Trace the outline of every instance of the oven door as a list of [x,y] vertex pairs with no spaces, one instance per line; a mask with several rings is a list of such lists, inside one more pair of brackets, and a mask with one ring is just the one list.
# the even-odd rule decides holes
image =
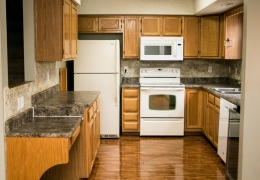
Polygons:
[[154,117],[152,118],[159,117],[184,117],[184,98],[185,88],[160,87],[141,87],[140,100],[140,116],[143,117]]

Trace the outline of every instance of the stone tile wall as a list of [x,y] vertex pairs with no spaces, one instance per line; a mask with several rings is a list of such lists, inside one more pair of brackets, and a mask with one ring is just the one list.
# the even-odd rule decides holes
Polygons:
[[[229,77],[238,80],[240,80],[241,65],[241,60],[231,61],[227,60],[197,59],[184,59],[183,61],[169,62],[147,61],[145,62],[137,60],[121,60],[121,75],[123,78],[124,74],[123,70],[124,66],[128,66],[128,72],[125,77],[139,77],[139,69],[141,68],[156,67],[163,67],[180,68],[181,70],[181,77]],[[208,71],[208,66],[212,66],[212,71],[210,74]],[[235,68],[238,68],[238,74],[240,75],[235,75]],[[231,73],[229,73],[229,66],[231,69]]]
[[[57,85],[58,79],[57,75],[56,74],[56,66],[55,62],[36,62],[35,69],[35,81],[19,86],[9,89],[11,88],[5,88],[4,91],[4,98],[5,104],[4,102],[5,121],[10,118],[15,116],[27,110],[31,107],[31,96],[37,93],[55,85]],[[20,110],[18,110],[18,97],[21,97],[19,96],[24,96],[24,108]],[[47,72],[49,72],[49,81],[47,81]]]

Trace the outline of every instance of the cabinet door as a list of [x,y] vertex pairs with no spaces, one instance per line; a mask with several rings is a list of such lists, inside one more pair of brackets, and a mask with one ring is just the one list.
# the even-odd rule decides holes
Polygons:
[[225,59],[242,59],[242,38],[243,32],[243,13],[238,13],[240,14],[237,14],[226,17],[226,30],[225,49]]
[[122,31],[122,27],[121,22],[122,24],[122,18],[120,17],[99,17],[98,30],[101,31],[116,31],[120,32]]
[[214,130],[213,143],[216,148],[218,147],[218,137],[219,125],[219,121],[220,105],[220,99],[216,97],[215,96],[215,101],[214,116]]
[[215,108],[214,110],[214,105],[210,104],[211,103],[208,103],[207,114],[206,128],[207,138],[212,142],[213,142],[214,130],[214,116],[215,114],[214,115]]
[[63,33],[63,10],[62,1],[53,1],[39,0],[35,0],[34,2],[35,32],[35,51],[36,61],[55,61],[62,60],[62,59],[63,39],[62,41],[63,36],[62,31]]
[[225,17],[223,13],[221,16],[220,14],[220,38],[219,47],[219,51],[220,55],[218,55],[222,58],[225,58],[225,50],[224,46],[225,36],[225,28],[226,30],[225,21]]
[[77,58],[78,44],[77,46],[78,34],[78,17],[77,6],[73,3],[72,2],[71,17],[71,58],[73,59]]
[[184,30],[183,34],[184,40],[184,57],[198,57],[199,49],[199,17],[184,17]]
[[182,34],[182,17],[163,17],[162,20],[163,24],[162,31],[162,35],[165,36],[181,36]]
[[207,135],[206,131],[207,127],[206,125],[207,115],[207,111],[208,97],[208,93],[204,91],[202,93],[202,132],[206,135]]
[[63,58],[66,59],[71,58],[71,25],[71,12],[72,4],[70,0],[66,0],[64,1],[63,10],[63,43]]
[[89,149],[87,150],[88,156],[88,165],[89,171],[87,172],[91,172],[94,162],[95,157],[93,149],[94,143],[93,145],[94,141],[94,137],[93,139],[94,131],[94,126],[93,124],[94,120],[95,119],[91,118],[88,124],[88,132],[89,138],[86,139],[89,141],[89,147],[86,147]]
[[189,131],[189,129],[193,129],[193,131],[201,131],[201,94],[199,89],[187,89],[186,92],[186,114],[185,118],[186,122],[185,131]]
[[126,58],[139,58],[140,54],[140,39],[139,41],[140,35],[140,28],[139,26],[140,22],[139,17],[125,17],[124,20],[124,48],[123,57]]
[[80,33],[95,32],[98,30],[97,23],[98,25],[98,18],[92,17],[82,16],[78,16],[78,32]]
[[161,18],[159,17],[142,17],[142,21],[141,34],[145,36],[159,36],[161,31],[161,22],[160,24]]
[[218,57],[219,55],[219,16],[210,16],[206,17],[201,17],[201,25],[200,46],[201,51],[200,56],[203,57]]

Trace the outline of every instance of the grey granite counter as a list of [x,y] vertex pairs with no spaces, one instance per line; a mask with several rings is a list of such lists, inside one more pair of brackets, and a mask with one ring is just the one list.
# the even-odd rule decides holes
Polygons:
[[240,104],[241,94],[222,94],[218,92],[211,89],[211,88],[222,87],[239,87],[237,86],[236,86],[228,84],[221,84],[216,83],[212,84],[185,84],[185,87],[188,88],[202,88],[202,89],[207,91],[208,92],[209,92],[214,95],[220,98],[222,98],[232,103],[240,106]]
[[93,105],[93,104],[98,97],[100,93],[99,91],[76,91],[60,92],[56,90],[58,87],[54,86],[42,92],[35,94],[33,98],[32,106],[33,107],[12,118],[8,119],[5,123],[5,131],[7,137],[56,137],[71,137],[76,129],[80,124],[81,121],[84,114],[84,108],[87,108]]
[[100,93],[99,91],[69,91],[67,92],[59,92],[49,97],[48,98],[33,105],[34,109],[34,116],[79,116],[84,114],[84,108],[89,108],[87,107],[93,106],[92,105],[98,97]]
[[10,131],[6,133],[6,137],[33,137],[62,138],[68,138],[72,137],[73,134],[82,121],[82,117],[33,117],[35,118],[31,118],[24,123],[20,127],[14,128]]
[[127,78],[125,76],[122,80],[122,82],[121,87],[124,88],[125,88],[140,87],[139,80],[139,78],[138,77],[134,77],[130,78],[131,77]]

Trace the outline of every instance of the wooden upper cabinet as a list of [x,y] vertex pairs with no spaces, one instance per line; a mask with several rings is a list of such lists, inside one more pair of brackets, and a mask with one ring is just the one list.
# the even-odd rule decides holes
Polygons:
[[99,17],[98,30],[101,31],[117,31],[121,32],[122,31],[122,27],[121,22],[122,24],[122,18],[120,17]]
[[242,59],[242,51],[243,25],[243,14],[241,11],[241,13],[233,15],[226,17],[226,36],[224,45],[225,47],[225,59]]
[[123,58],[139,58],[140,54],[140,44],[139,40],[140,36],[140,29],[139,31],[140,25],[139,27],[140,22],[140,18],[138,17],[125,17],[124,20],[124,45]]
[[98,18],[94,17],[83,16],[79,16],[78,19],[78,32],[80,33],[95,32],[98,30],[98,26],[97,28],[98,22]]
[[219,42],[220,40],[219,45],[219,56],[222,58],[226,57],[225,56],[224,42],[225,40],[225,17],[223,13],[221,16],[220,14],[220,33]]
[[182,34],[182,17],[163,17],[162,20],[162,35],[165,36],[181,36]]
[[77,58],[78,50],[78,42],[77,44],[78,38],[78,15],[77,6],[73,3],[72,2],[71,14],[72,12],[71,17],[71,58],[73,59]]
[[43,0],[35,0],[34,7],[35,11],[35,43],[36,61],[52,61],[71,60],[77,57],[77,12],[77,8],[75,4],[70,0],[65,0],[63,4],[63,0],[55,0],[51,1]]
[[141,35],[148,36],[159,36],[161,31],[161,25],[160,27],[161,21],[160,23],[161,19],[161,18],[157,16],[158,17],[142,17],[142,21],[141,19],[142,24],[141,31]]
[[184,41],[184,57],[198,57],[199,47],[199,17],[184,17],[184,29],[183,33]]
[[219,16],[208,16],[206,17],[201,17],[201,25],[200,30],[201,28],[200,41],[200,56],[203,57],[218,57],[219,55]]

